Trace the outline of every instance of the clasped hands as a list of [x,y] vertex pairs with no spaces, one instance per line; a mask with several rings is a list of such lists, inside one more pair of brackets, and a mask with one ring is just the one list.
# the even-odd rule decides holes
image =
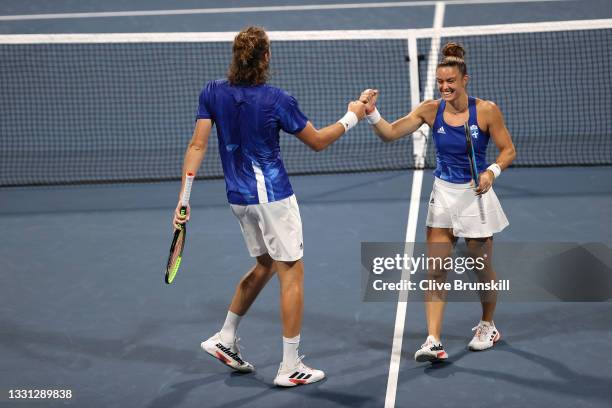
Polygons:
[[376,102],[378,94],[378,90],[374,89],[365,89],[361,94],[358,100],[350,102],[348,106],[348,111],[355,113],[355,114],[359,120],[363,119],[367,115],[375,111],[376,106]]

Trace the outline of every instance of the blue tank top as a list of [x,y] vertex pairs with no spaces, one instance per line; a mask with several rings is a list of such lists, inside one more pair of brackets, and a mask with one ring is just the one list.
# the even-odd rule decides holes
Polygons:
[[[444,122],[443,114],[445,109],[446,102],[441,100],[437,111],[433,126],[433,137],[436,148],[436,168],[434,172],[435,176],[445,181],[453,183],[467,183],[471,181],[471,177],[469,161],[467,153],[467,145],[463,126],[451,126]],[[468,101],[469,119],[468,121],[472,137],[476,160],[476,165],[479,173],[484,171],[487,167],[486,158],[486,152],[490,136],[479,128],[477,122],[476,99],[469,96]]]

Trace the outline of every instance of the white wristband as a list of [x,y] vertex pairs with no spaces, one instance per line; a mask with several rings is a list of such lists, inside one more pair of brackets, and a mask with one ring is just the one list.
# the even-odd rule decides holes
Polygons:
[[337,122],[341,123],[344,127],[345,129],[345,133],[347,132],[357,124],[359,120],[358,119],[357,115],[353,112],[351,111],[347,111],[345,115]]
[[492,163],[487,169],[492,171],[496,179],[498,178],[501,173],[501,167],[496,163]]
[[371,113],[365,116],[367,121],[370,125],[374,125],[378,123],[381,119],[381,116],[376,107],[375,110]]

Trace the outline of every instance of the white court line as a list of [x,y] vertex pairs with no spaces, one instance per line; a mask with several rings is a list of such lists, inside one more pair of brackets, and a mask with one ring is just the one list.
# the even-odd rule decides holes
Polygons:
[[[381,8],[394,8],[424,6],[433,6],[438,2],[431,0],[430,1],[396,2],[376,2],[364,3],[330,4],[301,5],[283,6],[239,7],[215,8],[180,9],[156,10],[117,11],[99,12],[59,13],[12,15],[0,15],[0,21],[38,20],[59,19],[99,18],[116,17],[161,16],[174,15],[217,14],[244,13],[267,12],[298,11],[327,10]],[[450,5],[513,3],[552,2],[560,2],[569,0],[447,0],[446,3]]]
[[[395,408],[400,363],[408,299],[408,291],[400,291],[397,307],[391,356],[388,380],[385,401],[385,408]],[[414,171],[406,234],[404,251],[409,256],[413,255],[418,219],[424,169],[418,169]],[[433,37],[428,58],[426,85],[433,81],[432,69],[439,47],[439,37]],[[443,28],[445,8],[445,2],[437,1],[435,7],[433,30]],[[419,89],[417,85],[416,89],[411,89],[412,94],[412,110],[419,101],[418,95]],[[402,272],[401,281],[410,280],[410,272],[406,268]],[[426,87],[424,99],[431,99],[433,92]],[[425,129],[421,129],[426,142],[429,129],[425,124]],[[410,44],[416,46],[416,40]]]

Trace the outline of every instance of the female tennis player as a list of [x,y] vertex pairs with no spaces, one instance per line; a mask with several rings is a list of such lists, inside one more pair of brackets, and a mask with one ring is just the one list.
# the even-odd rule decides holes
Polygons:
[[[288,387],[316,382],[324,378],[324,372],[305,365],[298,353],[303,307],[303,252],[302,227],[298,205],[280,154],[279,133],[281,129],[296,136],[313,150],[320,151],[330,145],[365,117],[365,105],[357,100],[349,103],[347,114],[337,122],[318,131],[299,109],[297,100],[281,89],[266,84],[271,53],[269,40],[265,31],[259,27],[248,27],[236,35],[233,45],[233,54],[227,78],[208,82],[200,94],[195,129],[184,159],[183,173],[197,173],[205,154],[212,125],[216,125],[221,159],[226,183],[227,197],[232,211],[238,220],[248,251],[257,261],[238,283],[224,323],[220,331],[200,345],[205,351],[237,371],[250,372],[254,370],[254,366],[243,359],[238,347],[236,335],[238,324],[260,292],[276,272],[280,282],[280,309],[283,328],[283,357],[274,384]],[[188,208],[186,217],[180,218],[180,201],[174,216],[174,225],[188,222],[190,212]]]
[[[412,133],[425,123],[432,129],[436,150],[435,180],[430,198],[426,223],[427,231],[428,257],[450,257],[454,245],[459,237],[463,237],[472,256],[486,256],[486,260],[491,260],[493,235],[503,230],[509,223],[492,188],[493,183],[512,162],[516,156],[515,149],[499,108],[492,102],[469,96],[466,89],[469,79],[464,59],[465,49],[457,43],[448,43],[442,48],[443,57],[436,67],[436,79],[441,98],[437,100],[426,100],[410,113],[390,124],[382,118],[376,108],[377,91],[369,89],[363,92],[360,100],[367,103],[367,119],[378,136],[385,142],[390,142]],[[448,357],[440,340],[445,302],[445,291],[431,291],[426,294],[425,306],[428,330],[428,338],[415,355],[416,361],[441,361]],[[470,350],[483,350],[491,347],[502,337],[492,321],[496,305],[496,292],[488,292],[482,299],[482,317],[468,346]],[[468,157],[466,153],[466,137],[463,127],[468,122],[473,141],[479,178],[479,184],[474,192]],[[494,163],[486,166],[486,150],[490,137],[499,149],[499,154]],[[497,279],[492,265],[487,261],[483,270],[478,273],[479,280],[486,282]],[[428,270],[430,278],[440,281],[446,280],[446,270]],[[481,219],[479,205],[483,205],[484,224]]]

